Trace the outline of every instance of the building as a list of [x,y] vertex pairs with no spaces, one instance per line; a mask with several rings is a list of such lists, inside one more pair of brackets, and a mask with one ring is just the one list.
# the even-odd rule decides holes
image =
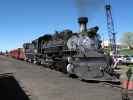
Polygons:
[[[119,49],[128,48],[126,45],[120,42],[117,42],[116,45],[117,49]],[[109,48],[110,44],[111,43],[107,40],[106,40],[102,42],[102,48],[106,48],[105,49]]]

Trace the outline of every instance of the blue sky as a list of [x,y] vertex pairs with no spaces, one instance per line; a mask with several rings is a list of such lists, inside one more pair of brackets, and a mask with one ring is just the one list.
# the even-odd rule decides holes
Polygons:
[[[46,33],[50,33],[51,34],[56,30],[61,31],[64,29],[70,29],[74,31],[75,32],[79,31],[79,27],[77,23],[77,19],[79,16],[79,14],[75,4],[74,0],[0,0],[0,50],[10,50],[19,47],[21,47],[23,43],[28,42]],[[133,10],[132,6],[133,2],[132,0],[112,0],[111,2],[113,9],[113,15],[115,26],[115,30],[117,34],[117,40],[119,40],[124,32],[133,32],[133,22],[132,20],[133,16],[132,12]],[[89,4],[86,15],[89,19],[88,27],[99,26],[100,28],[99,33],[101,34],[102,38],[108,39],[106,24],[106,19],[104,6],[104,2],[101,0],[102,1],[99,6],[95,5],[94,8],[92,3],[91,7]],[[100,1],[100,0],[96,0],[96,1]]]

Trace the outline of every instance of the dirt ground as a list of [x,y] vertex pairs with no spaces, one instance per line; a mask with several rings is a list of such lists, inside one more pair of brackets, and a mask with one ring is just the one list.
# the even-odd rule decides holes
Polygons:
[[[26,62],[22,61],[19,61],[11,58],[0,56],[0,74],[5,73],[13,73],[13,75],[17,80],[22,88],[23,88],[27,95],[29,95],[30,99],[33,100],[121,100],[121,90],[120,88],[109,85],[102,83],[89,83],[83,82],[77,79],[74,79],[70,78],[66,75],[56,71],[45,68],[41,66],[30,64]],[[133,100],[133,98],[130,99]]]

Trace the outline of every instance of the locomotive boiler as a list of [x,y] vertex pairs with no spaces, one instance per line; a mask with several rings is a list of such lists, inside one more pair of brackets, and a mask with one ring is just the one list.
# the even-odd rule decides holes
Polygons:
[[109,63],[109,56],[106,56],[103,51],[101,47],[101,42],[99,34],[97,33],[99,28],[97,26],[89,29],[87,29],[87,25],[88,19],[87,17],[80,17],[78,20],[78,22],[80,26],[80,32],[78,33],[74,33],[70,30],[65,30],[61,32],[56,32],[52,35],[47,34],[38,38],[38,39],[31,41],[33,42],[27,45],[25,44],[24,46],[25,50],[25,54],[28,60],[35,63],[42,64],[50,68],[58,70],[69,74],[70,75],[74,75],[78,77],[83,80],[103,81],[114,82],[119,82],[119,76],[112,68]]

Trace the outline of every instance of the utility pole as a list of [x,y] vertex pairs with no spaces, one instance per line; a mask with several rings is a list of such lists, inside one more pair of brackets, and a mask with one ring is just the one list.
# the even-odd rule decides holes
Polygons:
[[110,4],[106,4],[105,7],[106,11],[107,23],[108,32],[109,38],[109,47],[111,48],[109,48],[111,51],[113,56],[116,56],[117,55],[116,42],[116,34],[114,30],[114,24],[112,16],[112,8]]

